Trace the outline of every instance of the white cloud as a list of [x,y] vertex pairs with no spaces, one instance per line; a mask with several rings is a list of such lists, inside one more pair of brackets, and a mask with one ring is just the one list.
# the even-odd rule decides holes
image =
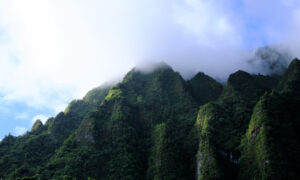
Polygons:
[[16,136],[22,135],[26,133],[27,129],[23,127],[18,126],[13,129],[13,134]]
[[43,115],[37,115],[33,117],[31,121],[33,125],[35,121],[39,119],[44,125],[46,121],[47,121],[48,117]]
[[[0,90],[5,93],[4,100],[11,101],[15,100],[20,101],[25,101],[31,106],[35,108],[51,108],[57,111],[55,107],[60,107],[64,104],[68,103],[71,99],[80,97],[90,89],[101,84],[106,80],[125,72],[133,66],[133,58],[128,57],[128,54],[122,54],[122,47],[117,51],[121,54],[115,53],[116,49],[108,49],[112,40],[115,46],[117,39],[113,39],[113,36],[107,37],[106,33],[111,33],[110,29],[103,32],[103,24],[105,19],[98,23],[98,19],[99,12],[96,16],[89,14],[89,9],[85,9],[85,5],[78,1],[41,1],[32,0],[28,1],[0,1],[1,12],[0,19],[0,27],[7,30],[4,35],[11,41],[4,44],[0,51],[4,51],[0,64],[1,71],[0,82]],[[19,61],[13,64],[11,55]],[[89,8],[98,2],[94,2]]]
[[[218,7],[215,1],[185,0],[185,5],[180,4],[175,6],[175,18],[177,22],[183,26],[189,31],[194,34],[200,43],[206,46],[214,46],[218,43],[222,42],[227,45],[241,45],[241,39],[235,29],[235,24],[232,22],[230,22],[230,14],[226,12],[222,9]],[[227,41],[224,42],[225,38]]]
[[28,119],[29,116],[28,113],[24,112],[19,114],[15,117],[17,119],[24,120]]
[[299,2],[294,0],[282,1],[273,1],[245,0],[241,1],[229,0],[220,1],[214,0],[187,0],[183,1],[175,0],[154,0],[150,1],[132,0],[115,0],[105,1],[91,0],[87,1],[73,0],[12,0],[8,1],[0,0],[0,92],[3,96],[0,101],[21,101],[34,108],[49,109],[56,113],[63,110],[71,99],[81,97],[90,89],[99,85],[105,81],[124,74],[136,64],[146,61],[165,61],[186,76],[191,72],[203,71],[208,74],[224,79],[230,73],[246,65],[240,60],[248,55],[249,44],[257,46],[266,43],[284,43],[296,52],[300,46],[298,33],[300,29],[299,12]]

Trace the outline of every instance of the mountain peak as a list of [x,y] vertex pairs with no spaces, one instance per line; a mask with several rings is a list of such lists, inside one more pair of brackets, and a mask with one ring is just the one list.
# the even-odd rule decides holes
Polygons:
[[234,85],[237,84],[247,82],[248,79],[251,78],[251,75],[248,73],[244,71],[240,70],[238,70],[238,71],[230,75],[228,79],[228,84]]
[[134,68],[132,69],[135,71],[140,71],[146,73],[151,73],[155,71],[163,70],[167,70],[172,69],[172,67],[166,63],[164,62],[150,62],[146,63],[143,63],[138,65]]
[[161,74],[161,75],[165,73],[175,75],[177,76],[178,73],[174,72],[171,66],[163,62],[158,62],[160,63],[148,63],[143,65],[139,65],[134,68],[126,74],[123,80],[123,82],[134,81],[136,81],[135,82],[145,78],[146,76],[150,75],[156,75]]
[[252,98],[255,97],[262,92],[267,91],[275,87],[278,81],[275,77],[260,75],[255,75],[239,70],[229,76],[225,90],[226,92],[230,94],[234,91],[235,93],[238,92],[238,94],[242,94]]
[[300,72],[300,60],[296,58],[292,61],[290,62],[292,63],[290,63],[286,72],[288,74],[293,74],[295,76],[299,76]]
[[299,66],[300,68],[300,60],[298,58],[294,58],[296,59],[293,59],[289,66],[289,67],[294,66]]
[[202,72],[198,72],[192,79],[197,79],[201,78],[199,79],[206,78],[211,78],[209,77],[204,73]]
[[37,119],[39,120],[36,120],[33,126],[32,125],[31,131],[37,131],[43,128],[44,126],[42,122],[40,121],[42,120]]
[[296,58],[290,63],[290,64],[283,77],[279,85],[279,89],[280,89],[284,91],[288,91],[293,89],[294,90],[299,89],[300,81],[300,60]]
[[212,100],[216,100],[222,92],[223,86],[215,80],[204,73],[202,72],[198,72],[192,79],[187,82],[192,95],[195,98],[199,105],[202,105]]

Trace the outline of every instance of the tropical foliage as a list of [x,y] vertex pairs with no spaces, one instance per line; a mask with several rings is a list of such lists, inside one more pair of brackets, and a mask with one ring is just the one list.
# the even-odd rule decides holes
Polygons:
[[5,179],[119,179],[127,180],[140,179],[154,180],[195,179],[299,179],[300,175],[300,116],[298,112],[300,105],[300,61],[296,59],[290,64],[283,77],[277,74],[273,76],[253,75],[239,70],[231,75],[224,86],[203,73],[199,73],[190,80],[186,81],[168,65],[162,65],[150,72],[145,73],[137,69],[131,70],[120,83],[114,85],[98,87],[88,92],[82,100],[75,100],[71,102],[64,112],[59,113],[56,117],[49,118],[45,124],[38,120],[34,124],[31,131],[22,136],[16,137],[9,135],[0,142],[0,178]]

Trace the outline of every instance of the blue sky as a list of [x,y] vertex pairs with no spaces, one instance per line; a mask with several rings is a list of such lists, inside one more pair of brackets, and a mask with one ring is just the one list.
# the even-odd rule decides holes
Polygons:
[[110,80],[120,79],[126,72],[136,65],[154,61],[165,61],[185,77],[189,77],[197,71],[202,71],[219,79],[226,79],[229,73],[242,69],[251,71],[245,60],[253,55],[253,49],[266,45],[274,45],[289,50],[293,56],[299,56],[300,40],[300,3],[296,0],[201,0],[112,0],[108,1],[100,0],[0,0],[0,139],[9,133],[19,135],[30,129],[35,119],[39,118],[43,120],[62,111],[72,99],[82,98],[88,90]]
[[[21,102],[3,102],[2,100],[1,104],[0,113],[1,125],[0,133],[3,138],[3,135],[7,135],[9,132],[13,135],[17,135],[22,134],[27,130],[31,128],[32,125],[34,120],[39,119],[43,121],[45,121],[47,117],[52,115],[56,112],[54,112],[50,109],[37,109],[30,107],[28,107],[25,103]],[[5,123],[2,122],[4,121]]]

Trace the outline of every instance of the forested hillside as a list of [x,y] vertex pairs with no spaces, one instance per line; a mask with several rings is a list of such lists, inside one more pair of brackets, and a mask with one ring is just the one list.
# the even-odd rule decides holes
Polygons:
[[252,74],[242,71],[238,71],[230,75],[225,84],[221,84],[203,73],[199,73],[189,80],[185,80],[167,64],[160,64],[155,70],[146,73],[139,69],[135,68],[128,72],[121,82],[110,86],[101,86],[92,90],[81,100],[75,100],[71,102],[64,112],[59,113],[56,117],[49,118],[44,125],[39,119],[34,124],[31,130],[24,135],[17,137],[9,135],[0,142],[0,179],[83,179],[140,180],[144,179],[151,180],[195,179],[200,180],[226,179],[230,180],[247,179],[300,179],[300,60],[294,59],[287,68],[280,64],[280,71],[276,68],[276,72],[269,76]]

